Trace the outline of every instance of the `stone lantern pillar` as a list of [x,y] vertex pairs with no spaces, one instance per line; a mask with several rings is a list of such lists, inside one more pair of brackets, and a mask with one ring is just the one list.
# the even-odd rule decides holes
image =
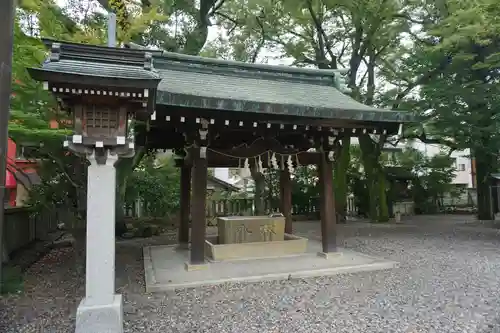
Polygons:
[[71,150],[85,156],[89,162],[87,180],[86,248],[86,280],[85,297],[78,307],[76,319],[76,333],[97,332],[122,332],[123,313],[122,306],[122,296],[115,293],[115,220],[116,172],[115,165],[119,158],[133,157],[134,153],[134,144],[132,140],[127,138],[126,126],[128,122],[126,108],[110,109],[103,109],[99,107],[83,105],[74,114],[75,134],[63,143]]
[[86,280],[85,297],[81,302],[77,310],[76,323],[76,333],[123,333],[122,296],[115,293],[115,209],[116,177],[115,165],[119,158],[129,158],[134,156],[134,137],[129,128],[132,117],[145,122],[154,117],[156,88],[160,80],[154,70],[152,64],[152,54],[139,50],[133,50],[47,41],[51,49],[50,59],[41,67],[29,69],[31,75],[36,79],[43,82],[43,87],[55,95],[62,110],[66,110],[72,121],[74,133],[63,144],[73,152],[84,156],[89,160],[87,186],[86,265]]

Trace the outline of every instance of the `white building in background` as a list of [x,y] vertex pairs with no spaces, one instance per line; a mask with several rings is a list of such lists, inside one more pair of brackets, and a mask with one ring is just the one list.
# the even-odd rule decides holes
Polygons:
[[230,178],[229,168],[214,168],[214,177],[215,177],[226,182],[231,183]]
[[[452,152],[451,156],[455,161],[455,170],[456,168],[455,177],[452,182],[452,183],[457,185],[461,185],[467,188],[471,188],[474,187],[472,171],[472,165],[470,156],[470,152],[468,149],[463,151],[456,151]],[[413,143],[412,146],[417,149],[423,152],[426,156],[431,157],[436,155],[443,151],[445,147],[440,145],[434,144],[425,144],[419,141]],[[405,147],[402,144],[401,148]]]
[[253,180],[249,171],[242,168],[214,168],[214,177],[226,182],[239,188],[247,192],[251,191],[253,188]]
[[455,152],[450,155],[456,159],[456,167],[457,169],[455,177],[453,181],[454,184],[467,184],[467,188],[471,188],[474,187],[473,177],[472,170],[472,161],[468,153]]
[[[460,185],[466,188],[475,188],[475,184],[473,181],[473,176],[472,161],[470,157],[470,149],[460,151],[456,151],[452,152],[451,156],[455,161],[455,177],[452,182],[453,184]],[[436,144],[425,144],[420,141],[415,140],[411,144],[413,148],[417,149],[424,153],[425,156],[430,157],[434,156],[444,151],[446,151],[447,147]],[[404,149],[406,145],[406,142],[401,142],[395,147],[389,144],[386,144],[385,148],[398,149]],[[353,144],[358,144],[357,137],[350,142]]]

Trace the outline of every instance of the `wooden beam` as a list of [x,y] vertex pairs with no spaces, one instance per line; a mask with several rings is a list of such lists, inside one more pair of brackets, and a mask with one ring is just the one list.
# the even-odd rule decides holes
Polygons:
[[206,203],[207,173],[207,160],[200,157],[200,148],[192,148],[191,153],[193,165],[192,178],[193,176],[192,187],[191,215],[192,219],[191,224],[191,240],[190,265],[203,265],[205,262],[205,244],[206,222],[206,213],[205,215]]
[[188,247],[189,240],[190,218],[191,176],[192,169],[190,165],[185,165],[181,167],[180,192],[180,217],[179,226],[178,237],[179,247],[187,249]]
[[280,187],[281,191],[280,195],[281,203],[281,212],[285,218],[285,233],[291,234],[293,233],[292,226],[292,185],[289,170],[285,169],[286,170],[281,170],[280,175]]
[[337,235],[336,226],[336,219],[335,204],[333,188],[333,162],[329,160],[325,154],[321,154],[320,162],[318,167],[321,205],[320,206],[322,245],[322,255],[327,256],[329,253],[337,251],[336,239]]

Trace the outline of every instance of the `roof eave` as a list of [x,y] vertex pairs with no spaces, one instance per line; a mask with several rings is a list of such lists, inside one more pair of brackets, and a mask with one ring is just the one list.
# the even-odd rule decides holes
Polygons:
[[158,85],[161,80],[160,78],[143,78],[135,79],[120,77],[115,77],[101,76],[93,74],[87,74],[64,72],[42,69],[44,68],[28,68],[28,72],[32,78],[40,82],[44,81],[61,83],[82,85],[87,83],[93,86],[104,87],[121,87],[136,88],[157,89]]
[[227,111],[248,112],[266,114],[270,114],[288,116],[296,116],[312,118],[335,119],[348,120],[364,122],[372,122],[393,123],[397,124],[414,122],[413,115],[409,113],[400,111],[380,110],[369,108],[362,110],[331,108],[319,108],[302,105],[288,105],[226,99],[222,98],[196,96],[190,95],[171,93],[159,90],[157,93],[157,104],[163,104],[161,105]]

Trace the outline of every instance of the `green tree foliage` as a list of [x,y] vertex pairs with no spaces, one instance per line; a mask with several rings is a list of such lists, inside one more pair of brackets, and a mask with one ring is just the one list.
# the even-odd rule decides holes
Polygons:
[[438,154],[428,159],[423,167],[427,169],[425,173],[419,177],[420,183],[427,195],[436,206],[441,207],[444,205],[442,201],[446,194],[454,194],[456,187],[451,183],[455,175],[456,167],[453,159],[446,154]]
[[313,166],[301,166],[295,170],[294,176],[292,180],[292,201],[294,206],[296,206],[299,212],[307,213],[307,210],[310,208],[311,204],[317,203],[320,201],[314,201],[320,197],[319,191],[318,180],[318,175],[317,168]]
[[[315,166],[299,166],[291,176],[292,194],[292,202],[299,213],[307,213],[312,204],[316,203],[319,196],[318,177],[317,171]],[[261,174],[264,180],[263,192],[261,196],[265,202],[262,203],[262,214],[269,213],[263,208],[266,207],[270,210],[280,210],[281,198],[280,170],[270,169],[265,169]]]
[[[384,60],[389,54],[402,53],[402,37],[409,29],[409,19],[405,13],[409,7],[405,2],[393,1],[362,0],[356,1],[328,1],[318,0],[290,1],[261,0],[248,3],[234,2],[215,12],[228,32],[227,40],[222,38],[213,45],[212,53],[223,56],[243,54],[247,58],[254,59],[258,51],[264,48],[273,52],[276,58],[290,59],[291,64],[298,66],[312,66],[323,69],[347,68],[349,72],[348,77],[348,85],[353,91],[353,97],[369,105],[387,105],[388,100],[393,107],[394,102],[377,83],[383,83],[388,64]],[[384,221],[388,219],[387,206],[382,196],[378,194],[385,186],[379,160],[381,150],[386,138],[374,139],[364,134],[361,139],[363,143],[365,168],[372,197],[371,203],[373,215],[371,219]],[[346,208],[347,176],[347,168],[349,157],[350,140],[342,139],[334,174],[335,178],[334,185],[336,196],[337,212],[344,212]],[[233,45],[231,52],[224,52],[224,42]]]
[[416,75],[426,75],[436,73],[431,80],[427,80],[421,86],[418,96],[409,102],[419,111],[424,127],[410,134],[428,142],[442,143],[459,150],[470,148],[472,156],[476,159],[477,175],[478,211],[480,219],[492,219],[489,192],[490,174],[498,169],[498,154],[500,147],[499,124],[499,73],[500,55],[498,51],[500,44],[500,24],[498,20],[500,9],[496,1],[488,0],[471,1],[459,0],[444,1],[441,7],[436,6],[433,19],[423,25],[422,30],[415,44],[414,56],[405,62],[409,70]]
[[[98,0],[105,9],[115,11],[119,17],[119,40],[171,51],[252,62],[265,61],[274,56],[296,66],[311,66],[324,69],[348,68],[348,83],[354,98],[366,104],[397,109],[418,110],[425,128],[406,133],[427,142],[444,143],[455,149],[471,148],[477,162],[480,214],[491,211],[485,196],[489,174],[495,170],[499,146],[497,125],[498,93],[498,51],[499,9],[494,0],[446,0],[434,1],[358,0],[354,1],[334,0],[254,0],[245,2],[228,0],[175,1],[165,0]],[[69,0],[67,8],[60,8],[51,1],[25,0],[20,2],[16,41],[20,47],[15,51],[24,57],[15,57],[15,66],[25,68],[28,60],[38,64],[46,54],[36,37],[48,36],[70,41],[104,44],[106,39],[106,19],[94,2]],[[385,221],[389,218],[386,197],[387,180],[383,169],[385,136],[361,135],[358,148],[352,148],[350,140],[343,139],[339,148],[334,174],[334,183],[338,212],[345,211],[348,188],[363,188],[370,198],[367,210],[372,220]],[[16,137],[30,136],[37,142],[57,141],[62,131],[48,131],[44,124],[52,117],[62,117],[52,99],[27,77],[26,72],[18,71],[14,91],[11,130]],[[147,147],[138,147],[135,158],[121,160],[117,166],[118,178],[118,218],[134,170],[147,152]],[[221,34],[205,46],[210,26],[223,27]],[[266,177],[253,173],[254,178],[261,188],[265,187]],[[359,162],[364,167],[353,170],[352,159]],[[356,185],[348,176],[356,174]]]
[[[212,25],[211,18],[215,9],[223,7],[225,1],[203,0],[198,2],[186,1],[154,0],[144,0],[137,2],[122,0],[99,0],[100,4],[106,9],[117,13],[119,25],[119,36],[121,41],[126,42],[130,41],[145,47],[150,47],[193,55],[198,55],[202,50],[207,40],[208,34],[208,28]],[[137,167],[148,150],[146,146],[137,146],[134,158],[128,159],[121,159],[117,165],[117,188],[116,215],[117,223],[124,219],[122,207],[125,199],[125,193],[133,170]],[[120,222],[117,228],[118,232],[124,231],[124,224]]]
[[[435,213],[443,204],[443,197],[458,195],[459,189],[451,183],[456,173],[455,160],[449,156],[449,151],[444,151],[431,157],[426,156],[423,152],[408,145],[402,149],[390,150],[384,149],[380,157],[383,172],[386,176],[387,180],[384,192],[379,194],[385,196],[388,204],[392,205],[394,201],[405,199],[413,199],[416,209],[420,213]],[[362,152],[359,146],[355,145],[351,147],[351,157],[349,171],[349,192],[354,195],[355,204],[360,215],[369,216],[370,199],[362,161]],[[405,190],[408,185],[409,191]]]
[[27,68],[32,67],[37,67],[43,62],[47,55],[44,45],[40,41],[39,36],[55,35],[56,36],[68,33],[66,21],[57,19],[62,15],[60,9],[51,2],[23,1],[17,11],[14,29],[13,62],[13,77],[9,135],[19,146],[30,146],[29,150],[24,151],[25,157],[39,160],[39,173],[42,179],[42,184],[32,187],[31,204],[37,208],[35,211],[49,210],[64,207],[75,210],[75,215],[78,215],[79,192],[85,185],[85,174],[82,170],[83,162],[80,158],[68,153],[61,145],[65,135],[70,133],[62,126],[57,129],[50,128],[50,120],[58,121],[67,119],[66,115],[59,112],[58,106],[51,95],[42,89],[41,85],[30,77]]
[[157,160],[155,154],[148,154],[143,159],[137,168],[133,172],[127,184],[125,202],[130,207],[138,198],[142,201],[144,209],[149,217],[157,217],[161,218],[177,211],[180,207],[180,173],[179,169],[175,167],[173,159],[167,158]]
[[[17,11],[14,29],[13,64],[12,72],[13,76],[10,123],[9,124],[9,135],[15,140],[21,142],[29,142],[39,145],[39,143],[53,147],[54,143],[60,147],[62,136],[68,132],[51,129],[48,122],[52,119],[57,119],[57,105],[54,100],[36,81],[32,80],[26,68],[36,67],[45,60],[47,55],[43,45],[36,35],[48,33],[63,29],[63,25],[44,25],[45,19],[51,20],[58,14],[51,5],[35,7],[38,12],[30,7]],[[29,22],[40,19],[39,28],[33,27]]]
[[[74,155],[62,148],[63,137],[71,132],[64,128],[69,115],[62,112],[51,94],[42,89],[41,84],[31,79],[27,70],[30,67],[38,67],[47,58],[47,51],[39,37],[49,37],[67,41],[100,44],[105,43],[106,29],[104,16],[91,6],[82,6],[82,2],[70,1],[66,8],[61,8],[53,1],[25,0],[19,2],[16,17],[14,33],[13,84],[12,94],[11,117],[9,125],[9,135],[20,145],[28,145],[32,147],[30,157],[39,159],[41,163],[40,172],[42,176],[42,184],[33,189],[32,204],[46,208],[65,207],[70,209],[75,208],[75,216],[84,212],[85,202],[85,160]],[[151,15],[145,16],[139,13],[131,17],[136,19],[131,26],[136,31],[145,31],[149,19],[153,19]],[[50,121],[58,121],[59,129],[51,129]]]
[[[197,56],[203,48],[208,38],[208,30],[212,23],[212,19],[215,10],[227,5],[225,0],[178,1],[164,0],[143,0],[139,1],[121,0],[97,0],[106,11],[112,11],[116,13],[122,41],[131,41],[147,47],[155,47],[167,51],[178,52]],[[145,22],[148,22],[147,29],[141,29]],[[161,15],[162,19],[158,19]]]
[[443,151],[436,155],[430,157],[426,156],[423,152],[410,146],[408,146],[394,155],[395,160],[393,165],[400,167],[403,171],[409,170],[413,176],[411,180],[412,186],[412,194],[416,209],[421,213],[434,213],[443,206],[443,197],[456,195],[459,190],[452,182],[456,173],[455,159],[450,157],[449,152]]
[[[60,147],[65,130],[50,130],[48,120],[64,120],[67,115],[61,114],[52,96],[42,90],[40,85],[29,78],[25,67],[38,67],[48,54],[38,37],[48,37],[66,41],[105,45],[107,36],[107,19],[97,2],[88,0],[84,1],[69,0],[62,9],[54,1],[24,0],[19,2],[17,15],[14,64],[15,68],[14,78],[16,79],[14,87],[12,120],[10,124],[10,133],[17,141],[34,142],[39,147],[45,148],[43,157],[50,166],[69,166],[69,170],[80,170],[78,175],[81,181],[71,178],[72,173],[65,169],[47,168],[55,173],[48,177],[64,179],[72,186],[84,190],[85,185],[83,168],[74,168],[72,163],[68,164],[66,158],[71,158],[71,154],[67,155]],[[204,45],[207,37],[214,6],[221,7],[223,2],[216,3],[212,0],[203,0],[199,2],[173,2],[166,0],[134,2],[136,1],[116,1],[98,1],[106,9],[116,11],[118,18],[118,42],[123,43],[131,41],[150,47],[156,47],[191,54],[198,54]],[[147,147],[138,147],[135,158],[120,160],[117,166],[117,220],[122,217],[122,207],[128,182],[128,178],[147,152]],[[40,189],[39,193],[55,193],[54,189]],[[48,194],[46,202],[56,202]],[[85,197],[83,192],[75,197]],[[69,193],[61,190],[57,193]]]

